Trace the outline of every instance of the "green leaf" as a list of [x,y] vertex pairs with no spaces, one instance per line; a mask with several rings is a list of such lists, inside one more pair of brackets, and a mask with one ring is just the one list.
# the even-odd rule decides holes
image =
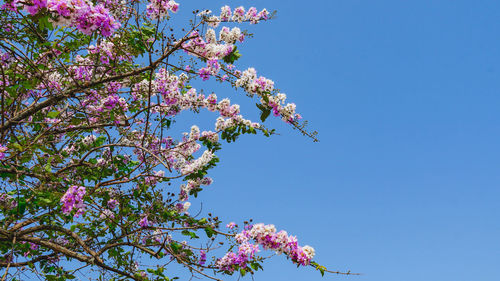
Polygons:
[[237,49],[235,46],[231,53],[226,56],[223,58],[224,62],[231,64],[232,64],[242,56]]
[[199,238],[196,234],[196,233],[191,231],[185,230],[183,230],[182,233],[182,235],[188,236],[192,239]]
[[215,233],[216,235],[216,233],[211,227],[207,227],[203,230],[205,230],[207,237],[211,238]]
[[265,109],[267,110],[264,110],[261,114],[260,118],[262,122],[266,122],[265,121],[269,116],[271,112],[271,110],[269,109]]
[[59,279],[56,275],[45,275],[46,280],[51,281],[55,281]]
[[18,215],[22,216],[24,213],[26,209],[26,199],[23,197],[19,198],[18,199],[18,206],[17,211],[18,209]]
[[18,143],[13,143],[12,146],[13,144],[14,148],[18,150],[19,151],[23,151],[23,147]]
[[255,262],[251,262],[250,264],[251,268],[255,270],[256,272],[259,268],[263,268],[262,267],[259,263]]
[[53,118],[57,117],[60,113],[59,111],[52,111],[48,113],[47,112],[47,117],[49,118]]
[[170,245],[170,246],[175,254],[178,254],[181,248],[181,245],[175,242],[172,242]]
[[266,102],[264,103],[269,104],[269,98],[267,94],[263,94],[262,97],[262,99]]

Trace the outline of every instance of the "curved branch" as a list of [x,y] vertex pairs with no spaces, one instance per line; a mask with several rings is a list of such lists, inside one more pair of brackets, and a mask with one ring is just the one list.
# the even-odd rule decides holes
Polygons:
[[10,262],[1,262],[0,260],[0,267],[7,267],[9,263],[10,265],[10,267],[21,267],[26,266],[30,264],[33,264],[37,262],[51,258],[57,256],[57,254],[55,253],[51,253],[53,254],[39,256],[31,260],[22,262],[15,262],[17,263]]

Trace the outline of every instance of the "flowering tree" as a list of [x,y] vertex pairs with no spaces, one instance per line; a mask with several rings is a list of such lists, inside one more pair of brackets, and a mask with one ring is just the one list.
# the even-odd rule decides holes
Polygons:
[[[248,34],[236,26],[243,24],[256,24],[273,16],[266,10],[222,7],[220,14],[203,11],[181,30],[173,30],[171,22],[180,5],[173,0],[153,0],[147,3],[131,0],[4,0],[0,12],[0,92],[1,96],[0,151],[0,262],[2,280],[19,280],[34,276],[48,280],[67,280],[80,274],[113,280],[170,280],[164,266],[175,261],[196,276],[219,280],[217,276],[252,273],[262,268],[263,257],[258,255],[260,248],[280,253],[299,266],[313,266],[323,273],[326,269],[313,261],[315,250],[299,243],[295,237],[270,225],[245,223],[239,227],[235,223],[223,224],[218,217],[189,214],[190,198],[199,194],[213,180],[206,174],[219,160],[216,155],[223,142],[233,142],[242,134],[272,135],[273,131],[240,115],[240,106],[212,93],[207,95],[191,86],[195,80],[214,80],[234,88],[242,88],[248,97],[256,99],[262,123],[272,114],[314,139],[314,135],[306,132],[293,103],[287,103],[285,94],[275,90],[273,81],[258,75],[255,69],[239,70],[234,63],[241,56],[237,48]],[[177,116],[186,111],[198,112],[204,110],[216,112],[214,129],[201,131],[195,124],[177,137],[169,129]],[[147,257],[154,259],[153,265],[141,262]]]

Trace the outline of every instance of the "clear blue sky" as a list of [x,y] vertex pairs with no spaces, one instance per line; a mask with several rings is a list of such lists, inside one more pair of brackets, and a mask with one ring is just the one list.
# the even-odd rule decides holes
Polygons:
[[[270,22],[248,27],[256,36],[240,47],[243,56],[238,63],[240,67],[254,66],[260,74],[275,80],[277,86],[295,102],[312,129],[319,131],[320,143],[314,143],[276,120],[267,123],[279,129],[280,135],[271,138],[248,136],[234,144],[226,145],[220,155],[221,163],[212,173],[215,183],[201,194],[204,210],[210,210],[226,221],[239,221],[251,217],[257,222],[271,223],[298,236],[300,243],[314,246],[317,253],[316,260],[334,270],[347,270],[364,273],[361,277],[322,276],[312,269],[298,269],[282,256],[275,257],[254,279],[260,281],[290,280],[409,281],[500,281],[500,112],[500,1],[423,0],[419,1],[387,0],[374,1],[344,0],[304,1],[180,1],[180,17],[194,7],[204,7],[218,12],[221,5],[229,4],[233,7],[240,5],[278,10],[278,17]],[[244,113],[254,110],[241,94],[226,88],[217,92],[218,96],[228,96],[241,101]]]

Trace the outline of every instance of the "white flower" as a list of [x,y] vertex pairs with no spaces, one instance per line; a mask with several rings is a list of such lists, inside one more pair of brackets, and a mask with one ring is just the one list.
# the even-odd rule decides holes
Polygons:
[[200,130],[198,126],[194,125],[191,128],[190,134],[189,137],[190,140],[194,140],[199,138],[200,136]]
[[96,136],[92,135],[89,135],[82,139],[82,143],[86,145],[90,145],[91,144],[96,140]]
[[186,212],[188,212],[186,211],[190,208],[191,204],[190,202],[185,202],[183,205],[183,210],[181,211]]
[[196,14],[201,17],[204,16],[208,15],[212,13],[212,11],[207,9],[208,10],[201,11],[200,13]]
[[315,255],[315,249],[308,245],[307,245],[302,248],[302,249],[307,256],[309,260],[313,258]]
[[211,28],[210,28],[206,30],[205,40],[209,43],[216,43],[217,39],[216,38],[215,30]]
[[216,16],[212,16],[210,17],[209,17],[207,21],[209,26],[215,28],[217,28],[220,23],[220,19]]

